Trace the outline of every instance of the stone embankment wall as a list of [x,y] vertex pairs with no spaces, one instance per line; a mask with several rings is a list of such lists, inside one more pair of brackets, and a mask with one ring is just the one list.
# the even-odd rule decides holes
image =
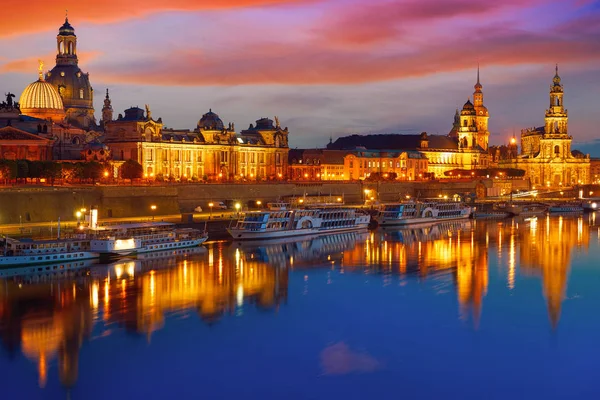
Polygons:
[[377,194],[377,199],[381,201],[396,201],[408,195],[412,197],[436,197],[440,194],[451,196],[456,193],[474,192],[478,181],[441,183],[435,182],[401,182],[305,183],[250,184],[192,184],[151,186],[39,187],[32,188],[24,187],[6,188],[0,190],[0,224],[9,224],[56,221],[59,216],[64,221],[75,221],[75,212],[84,207],[99,206],[100,218],[113,218],[147,216],[151,215],[150,206],[156,205],[156,215],[169,215],[190,212],[199,205],[208,212],[208,202],[227,201],[238,201],[245,206],[249,201],[261,200],[263,204],[288,196],[314,195],[343,197],[346,204],[363,204],[365,200],[365,189]]

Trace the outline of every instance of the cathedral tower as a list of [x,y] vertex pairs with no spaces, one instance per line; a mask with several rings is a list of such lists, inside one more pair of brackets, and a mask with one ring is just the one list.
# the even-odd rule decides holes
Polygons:
[[558,74],[558,64],[555,70],[555,75],[553,78],[553,83],[550,88],[550,105],[545,114],[545,126],[544,130],[546,134],[551,134],[568,135],[567,125],[568,121],[568,114],[564,107],[563,100],[563,87],[560,76]]
[[479,67],[478,65],[477,74],[477,81],[474,87],[475,90],[473,96],[473,105],[476,112],[476,123],[478,134],[477,132],[476,142],[483,150],[487,151],[488,147],[489,135],[488,125],[489,115],[487,108],[483,105],[483,96],[482,85],[480,82],[480,74]]
[[94,114],[93,101],[93,90],[89,81],[89,74],[83,73],[78,66],[77,47],[77,39],[74,30],[66,17],[65,22],[60,28],[57,37],[57,48],[56,65],[46,76],[46,81],[53,85],[61,96],[64,106],[68,122],[73,125],[85,129],[93,129],[96,125]]

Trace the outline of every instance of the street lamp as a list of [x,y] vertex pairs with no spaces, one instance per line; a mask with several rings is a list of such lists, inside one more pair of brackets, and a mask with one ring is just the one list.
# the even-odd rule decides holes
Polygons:
[[238,218],[239,216],[239,212],[241,207],[240,203],[235,203],[235,207],[237,214]]
[[212,211],[214,204],[215,203],[212,202],[208,203],[208,204],[210,212],[209,219],[212,219]]
[[105,178],[108,178],[109,174],[109,172],[105,170],[103,174]]
[[150,207],[152,214],[152,219],[154,222],[155,216],[156,215],[154,215],[157,208],[157,206],[153,204],[153,205],[150,206]]
[[262,201],[261,200],[257,200],[256,203],[256,204],[259,208],[262,204]]
[[77,211],[75,214],[77,218],[77,226],[81,225],[80,224],[80,219],[82,215],[81,211]]

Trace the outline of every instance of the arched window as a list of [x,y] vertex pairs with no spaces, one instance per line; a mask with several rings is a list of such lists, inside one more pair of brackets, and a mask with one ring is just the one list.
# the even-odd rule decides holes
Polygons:
[[84,99],[84,91],[83,89],[79,89],[79,95],[80,99]]
[[468,121],[465,119],[463,122],[463,126],[466,127],[467,127]]
[[77,145],[81,144],[80,143],[80,138],[78,137],[74,137],[72,140],[72,144]]
[[555,145],[554,148],[554,154],[558,156],[560,153],[560,149],[559,145]]
[[44,125],[42,128],[42,132],[45,133],[47,133],[48,130],[47,127],[48,129],[47,125]]

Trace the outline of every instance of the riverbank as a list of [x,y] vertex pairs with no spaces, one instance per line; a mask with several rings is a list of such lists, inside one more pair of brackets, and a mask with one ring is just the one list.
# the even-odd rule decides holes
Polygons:
[[[48,223],[52,221],[75,222],[77,210],[98,206],[100,220],[116,218],[139,218],[163,215],[169,216],[190,213],[200,206],[204,212],[210,212],[209,203],[216,204],[221,201],[227,204],[240,203],[242,210],[252,207],[258,199],[263,204],[285,198],[308,196],[331,196],[342,198],[344,203],[350,205],[362,204],[371,197],[379,201],[386,202],[396,201],[407,196],[424,198],[442,195],[451,198],[456,194],[474,193],[492,185],[490,181],[471,180],[473,181],[441,182],[426,181],[421,182],[317,182],[236,184],[181,184],[133,186],[62,186],[58,187],[36,186],[28,186],[0,189],[0,226],[10,224]],[[216,214],[222,213],[215,207],[212,211]]]

